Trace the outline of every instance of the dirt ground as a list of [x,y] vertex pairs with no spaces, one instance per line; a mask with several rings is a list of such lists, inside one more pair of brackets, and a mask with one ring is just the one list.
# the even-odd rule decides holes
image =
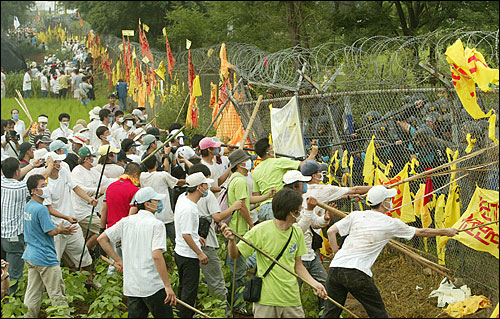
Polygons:
[[[385,248],[372,268],[373,276],[375,282],[382,296],[389,316],[393,318],[445,318],[449,316],[436,306],[437,298],[427,298],[431,291],[437,289],[440,283],[443,278],[435,273],[425,274],[421,266],[412,262],[404,257],[400,254]],[[350,294],[346,302],[346,307],[359,316],[364,318],[368,317],[362,305],[353,297]],[[484,318],[490,316],[498,300],[489,300],[493,303],[493,308],[482,309],[471,315],[464,318]],[[485,294],[471,288],[472,294],[476,295]],[[417,285],[423,289],[416,290]]]

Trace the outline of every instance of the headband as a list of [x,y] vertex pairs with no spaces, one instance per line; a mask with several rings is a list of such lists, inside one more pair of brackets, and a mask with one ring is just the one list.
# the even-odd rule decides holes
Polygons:
[[39,122],[48,122],[48,118],[45,116],[39,116],[38,121]]

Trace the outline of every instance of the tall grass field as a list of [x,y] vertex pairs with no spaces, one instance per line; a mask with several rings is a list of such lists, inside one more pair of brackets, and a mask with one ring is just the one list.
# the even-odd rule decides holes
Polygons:
[[[101,107],[108,103],[107,98],[97,98],[88,105],[84,106],[77,100],[73,98],[59,99],[55,99],[48,97],[44,99],[40,98],[28,98],[24,100],[34,122],[36,122],[40,114],[46,114],[48,117],[48,128],[51,132],[60,126],[58,116],[62,113],[68,113],[70,116],[70,129],[72,129],[78,119],[82,119],[89,123],[89,111],[93,109],[96,105]],[[30,121],[25,113],[15,100],[14,98],[5,98],[1,100],[1,119],[11,119],[11,110],[14,108],[19,109],[20,119],[23,120],[27,128],[29,127]]]

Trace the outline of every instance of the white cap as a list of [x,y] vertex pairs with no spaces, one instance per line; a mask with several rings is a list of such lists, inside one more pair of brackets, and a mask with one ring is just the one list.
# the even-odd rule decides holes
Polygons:
[[298,181],[305,182],[309,181],[313,178],[310,176],[304,176],[300,171],[296,170],[290,170],[284,174],[283,179],[283,183],[286,185],[291,184]]
[[191,187],[200,185],[204,183],[210,184],[214,182],[214,181],[215,180],[206,178],[204,174],[202,172],[198,172],[187,176],[186,181],[187,186]]
[[395,189],[388,189],[384,186],[382,185],[378,185],[373,187],[368,191],[366,199],[367,203],[371,206],[377,205],[381,203],[386,199],[395,197],[397,194],[397,190]]
[[138,119],[144,120],[145,120],[145,119],[144,115],[143,115],[141,110],[137,109],[134,109],[131,114],[136,116],[140,118]]
[[68,136],[68,140],[70,140],[77,144],[84,145],[86,145],[85,141],[88,140],[86,134],[79,132],[75,134],[69,137]]
[[48,151],[46,148],[42,148],[35,151],[34,152],[34,159],[32,160],[36,161],[36,160],[44,158]]
[[145,128],[136,128],[133,132],[136,136],[134,137],[134,141],[138,141],[140,137],[146,134],[146,130],[143,129]]
[[99,119],[99,112],[101,109],[101,108],[97,106],[95,107],[90,111],[89,112],[90,120],[95,119]]
[[191,147],[187,146],[183,146],[179,148],[178,148],[175,154],[176,159],[180,158],[178,157],[180,156],[188,160],[192,158],[196,155],[194,150]]
[[140,204],[144,203],[150,200],[163,200],[166,198],[166,194],[161,194],[157,193],[150,187],[145,187],[139,189],[134,196],[130,204],[132,205],[136,202]]
[[54,152],[49,152],[44,155],[44,159],[47,160],[49,156],[50,157],[55,161],[59,160],[61,161],[65,159],[66,157],[66,155],[64,154],[58,154]]

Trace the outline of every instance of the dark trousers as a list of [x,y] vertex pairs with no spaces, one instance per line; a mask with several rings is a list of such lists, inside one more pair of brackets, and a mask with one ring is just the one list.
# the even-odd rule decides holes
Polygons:
[[[328,295],[340,304],[344,306],[348,292],[350,293],[362,304],[370,318],[386,318],[388,317],[383,300],[372,278],[360,270],[345,268],[333,267],[329,269],[326,287]],[[326,302],[326,306],[322,318],[339,318],[342,310],[331,302]]]
[[59,92],[60,98],[66,98],[66,94],[68,89],[66,88],[61,88]]
[[173,311],[170,304],[165,304],[164,301],[166,297],[165,289],[162,289],[152,295],[147,297],[128,297],[128,318],[147,318],[150,311],[153,314],[154,318],[173,318]]
[[[177,295],[179,299],[187,303],[192,306],[194,306],[197,295],[197,293],[199,282],[200,271],[199,260],[196,258],[187,258],[179,255],[175,253],[175,262],[178,268],[179,282],[178,291]],[[179,313],[179,318],[192,318],[194,314],[193,311],[185,307],[178,305]]]

